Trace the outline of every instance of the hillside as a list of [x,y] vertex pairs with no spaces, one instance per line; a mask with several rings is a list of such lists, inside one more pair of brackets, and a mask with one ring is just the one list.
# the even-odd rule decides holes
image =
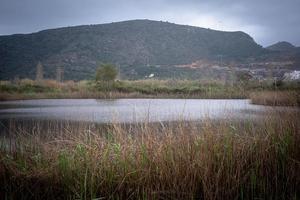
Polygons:
[[293,63],[290,69],[296,70],[300,70],[300,47],[297,47],[288,42],[284,42],[286,41],[282,42],[279,42],[265,48],[270,52],[268,52],[267,59],[269,61],[289,62]]
[[20,34],[5,36],[0,36],[0,79],[11,79],[16,76],[34,78],[35,74],[36,66],[39,60],[43,64],[46,77],[53,77],[57,66],[64,67],[65,75],[65,79],[83,79],[92,77],[96,67],[101,62],[106,62],[117,63],[123,68],[137,68],[140,66],[177,65],[189,63],[202,59],[219,60],[220,56],[224,59],[242,60],[242,59],[261,54],[265,50],[255,42],[247,33],[239,32],[225,32],[202,28],[157,21],[145,20],[133,20],[107,24],[78,26],[46,30],[30,34]]
[[279,42],[270,46],[266,47],[268,49],[274,51],[295,51],[297,48],[295,46],[288,42],[282,41],[284,42]]

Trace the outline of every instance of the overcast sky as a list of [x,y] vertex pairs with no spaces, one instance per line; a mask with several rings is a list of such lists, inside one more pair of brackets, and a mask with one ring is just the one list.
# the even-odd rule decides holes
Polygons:
[[147,19],[167,21],[180,24],[185,24],[214,29],[230,31],[240,30],[249,34],[260,44],[264,46],[269,45],[278,41],[288,41],[300,47],[300,0],[0,0],[0,35],[19,33],[28,33],[50,28],[88,24],[96,24],[136,19]]

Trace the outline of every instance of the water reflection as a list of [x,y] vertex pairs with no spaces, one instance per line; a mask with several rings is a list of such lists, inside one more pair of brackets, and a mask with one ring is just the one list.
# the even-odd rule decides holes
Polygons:
[[94,122],[111,122],[115,121],[122,122],[134,122],[147,121],[151,122],[162,121],[185,120],[196,120],[203,119],[208,117],[213,119],[232,118],[249,118],[258,117],[268,110],[268,107],[249,104],[249,100],[231,100],[189,99],[123,99],[107,100],[85,99],[44,99],[42,100],[32,100],[14,101],[0,102],[0,119],[50,119],[83,121]]

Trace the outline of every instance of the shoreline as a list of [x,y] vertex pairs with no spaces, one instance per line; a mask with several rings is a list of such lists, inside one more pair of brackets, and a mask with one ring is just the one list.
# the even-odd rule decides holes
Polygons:
[[[150,95],[131,93],[114,93],[110,95],[103,93],[95,93],[92,95],[80,95],[77,93],[62,94],[44,93],[35,93],[34,95],[22,94],[0,94],[0,102],[14,101],[31,100],[41,100],[77,99],[87,99],[106,100],[129,99],[177,99],[214,100],[220,99],[221,100],[227,100],[231,99],[238,100],[249,100],[251,104],[256,105],[269,106],[282,107],[280,106],[291,107],[300,107],[300,95],[295,91],[261,91],[259,92],[253,92],[249,94],[251,95],[238,97],[236,96],[227,96],[227,97],[215,95],[208,96],[202,95],[188,95],[190,96],[182,95],[172,95],[168,94]],[[296,94],[291,95],[287,95],[284,93],[289,93],[291,92]],[[273,95],[277,93],[280,93],[280,95]],[[264,95],[265,92],[268,95]]]
[[227,84],[223,82],[210,81],[182,80],[157,80],[115,81],[108,85],[102,82],[84,81],[75,82],[73,81],[67,81],[62,83],[51,80],[36,81],[24,79],[16,83],[7,81],[0,81],[0,101],[37,99],[122,99],[127,98],[138,99],[136,98],[145,99],[229,99],[251,99],[253,103],[258,105],[291,106],[300,106],[300,86],[298,82],[287,83],[282,83],[274,86],[272,82],[248,82],[247,84],[238,82],[231,84]]
[[112,94],[107,94],[99,92],[100,93],[94,93],[90,95],[74,93],[63,94],[45,93],[23,94],[18,93],[14,94],[1,94],[0,92],[0,102],[4,101],[19,100],[23,100],[46,99],[124,99],[128,98],[133,99],[250,99],[246,97],[248,96],[229,96],[225,97],[221,95],[188,95],[166,94],[156,94],[158,95],[150,94],[151,95],[146,94],[130,93],[126,93],[112,92]]

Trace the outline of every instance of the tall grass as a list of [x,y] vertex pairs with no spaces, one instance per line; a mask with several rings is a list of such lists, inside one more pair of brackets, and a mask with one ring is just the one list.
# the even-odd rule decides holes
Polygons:
[[34,122],[30,124],[26,122],[8,123],[2,137],[0,160],[0,174],[1,198],[6,199],[210,199],[299,199],[300,195],[300,134],[299,113],[280,113],[275,116],[270,116],[258,122],[250,121],[236,122],[204,120],[200,123],[192,122],[155,123],[121,124],[115,123],[101,126],[94,124],[51,122]]
[[294,90],[290,90],[292,91],[273,91],[255,92],[251,93],[250,96],[251,102],[255,104],[265,105],[276,106],[300,106],[300,91]]

